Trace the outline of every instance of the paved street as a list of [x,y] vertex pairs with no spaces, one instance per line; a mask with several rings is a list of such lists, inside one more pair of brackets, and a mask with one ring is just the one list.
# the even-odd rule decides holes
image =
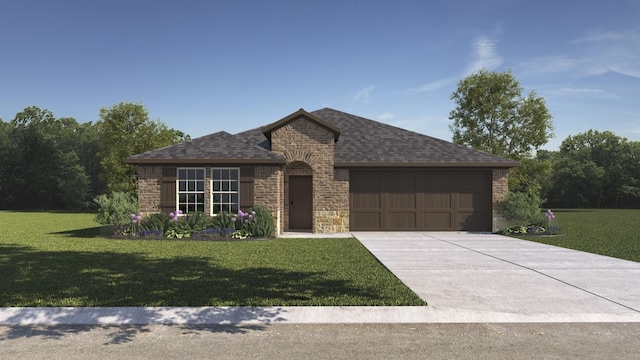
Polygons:
[[640,324],[601,323],[555,324],[537,324],[327,324],[323,325],[297,324],[230,326],[153,325],[149,326],[99,327],[86,326],[30,327],[0,327],[0,359],[70,359],[278,359],[535,359],[636,359],[640,351]]

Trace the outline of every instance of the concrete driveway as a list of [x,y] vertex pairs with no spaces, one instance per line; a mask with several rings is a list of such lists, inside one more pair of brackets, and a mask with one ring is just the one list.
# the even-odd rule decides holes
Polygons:
[[472,320],[480,318],[531,321],[640,321],[640,263],[603,256],[492,234],[441,232],[354,232],[354,236],[382,263],[417,294],[428,302],[430,308],[442,312],[452,312]]

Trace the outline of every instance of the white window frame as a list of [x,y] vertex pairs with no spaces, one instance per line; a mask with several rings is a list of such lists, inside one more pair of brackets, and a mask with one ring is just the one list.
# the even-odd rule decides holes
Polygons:
[[[191,202],[187,201],[185,204],[184,210],[180,208],[181,203],[180,200],[180,195],[185,194],[188,196],[192,194],[197,197],[198,194],[202,194],[202,202],[194,201],[193,203],[195,207],[195,212],[200,211],[205,212],[206,198],[206,168],[202,167],[178,167],[176,171],[176,210],[182,210],[185,215],[188,213],[188,208]],[[188,176],[189,170],[202,171],[202,179],[198,179],[197,174],[192,180]],[[180,178],[180,171],[182,170],[186,171],[187,176],[184,180]],[[185,182],[186,190],[181,191],[180,188],[181,181]],[[202,181],[202,190],[197,190],[197,181]],[[189,182],[194,182],[194,190],[189,190]],[[199,206],[201,210],[198,209]]]
[[[210,203],[210,211],[211,215],[215,215],[219,212],[214,210],[215,205],[219,205],[221,210],[229,211],[235,214],[240,208],[240,167],[212,167],[210,170],[209,189]],[[228,179],[216,179],[213,172],[217,170],[222,171],[236,171],[237,177],[233,180],[230,175]],[[216,201],[215,196],[217,195],[221,196],[220,201]],[[233,201],[234,194],[237,201]],[[233,184],[235,181],[235,191]],[[223,200],[227,197],[227,201]]]

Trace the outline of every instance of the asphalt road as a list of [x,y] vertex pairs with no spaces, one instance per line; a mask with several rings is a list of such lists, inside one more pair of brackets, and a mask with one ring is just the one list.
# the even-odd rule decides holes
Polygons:
[[533,359],[637,359],[640,352],[640,323],[529,323],[527,324],[365,324],[295,325],[291,324],[236,326],[186,326],[182,325],[122,326],[56,326],[0,327],[0,359],[266,359]]

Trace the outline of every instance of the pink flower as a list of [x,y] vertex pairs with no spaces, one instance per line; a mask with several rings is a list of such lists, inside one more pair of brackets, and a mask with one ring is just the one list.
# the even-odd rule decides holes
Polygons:
[[235,223],[237,221],[236,217],[232,217],[231,220],[231,221]]

